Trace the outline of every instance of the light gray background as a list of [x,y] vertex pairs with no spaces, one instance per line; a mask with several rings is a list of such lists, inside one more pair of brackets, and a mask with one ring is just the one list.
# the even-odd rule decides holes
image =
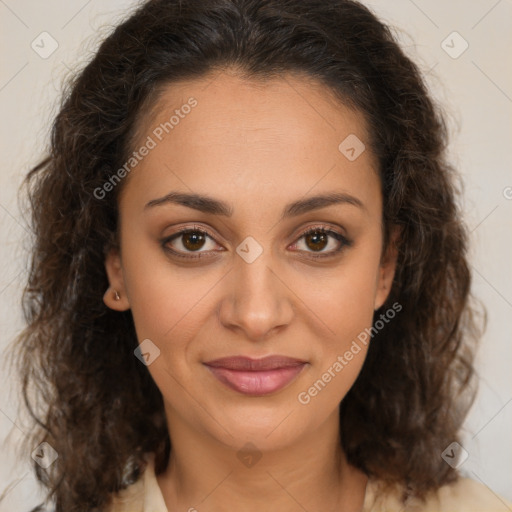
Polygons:
[[[396,27],[403,46],[424,71],[433,94],[449,113],[452,160],[461,171],[465,182],[464,210],[472,235],[471,261],[474,273],[473,292],[484,301],[489,313],[489,324],[478,355],[478,369],[481,377],[480,394],[465,425],[464,447],[470,455],[461,468],[467,475],[486,484],[490,490],[512,500],[512,345],[511,341],[512,321],[512,202],[511,143],[512,80],[509,54],[512,47],[512,0],[394,0],[375,0],[364,2],[384,19]],[[0,0],[1,69],[0,73],[1,147],[0,188],[0,347],[3,363],[11,341],[22,327],[19,299],[26,275],[26,256],[22,248],[26,235],[17,201],[17,190],[23,176],[43,152],[48,140],[50,121],[57,111],[59,92],[66,76],[90,58],[99,41],[136,3],[128,0],[44,0]],[[14,375],[9,375],[4,364],[1,368],[0,427],[0,494],[11,483],[12,488],[0,509],[9,512],[26,510],[37,502],[38,492],[27,458],[16,452],[15,447],[26,428],[20,415],[20,401]],[[32,49],[31,43],[45,37],[45,49],[50,48],[48,36],[39,36],[46,31],[58,42],[58,48],[45,60]],[[455,59],[465,45],[464,40],[470,47]]]

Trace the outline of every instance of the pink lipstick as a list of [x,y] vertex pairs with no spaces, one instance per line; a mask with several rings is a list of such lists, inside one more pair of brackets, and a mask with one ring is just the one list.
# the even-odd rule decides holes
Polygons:
[[249,395],[265,395],[279,391],[291,382],[302,370],[307,365],[305,361],[278,355],[279,356],[270,356],[260,359],[254,359],[243,356],[234,356],[214,360],[204,363],[217,379],[232,389],[241,393]]

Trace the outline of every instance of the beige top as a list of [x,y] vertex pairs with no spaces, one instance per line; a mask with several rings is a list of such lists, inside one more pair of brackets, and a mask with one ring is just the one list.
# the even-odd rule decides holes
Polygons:
[[[408,502],[405,508],[398,500],[398,493],[382,495],[379,491],[380,486],[378,481],[370,479],[367,485],[364,503],[361,512],[512,512],[512,504],[494,493],[489,487],[467,478],[461,478],[457,483],[443,487],[422,506],[417,502]],[[172,512],[167,509],[155,475],[153,457],[149,455],[147,468],[139,480],[119,493],[114,499],[109,512]]]

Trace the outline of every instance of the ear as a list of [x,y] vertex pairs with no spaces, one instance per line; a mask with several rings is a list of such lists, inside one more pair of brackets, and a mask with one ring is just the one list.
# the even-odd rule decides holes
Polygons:
[[395,273],[398,254],[398,242],[401,234],[401,230],[398,226],[394,226],[391,230],[389,243],[384,254],[382,255],[377,282],[374,309],[376,310],[380,308],[385,302],[390,293]]
[[105,267],[110,287],[106,291],[103,298],[104,303],[111,309],[118,311],[125,311],[131,308],[127,297],[120,254],[118,248],[112,248],[107,254],[105,261]]

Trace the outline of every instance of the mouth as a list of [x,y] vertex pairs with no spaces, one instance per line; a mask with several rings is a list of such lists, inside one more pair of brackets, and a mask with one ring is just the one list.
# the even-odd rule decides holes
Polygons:
[[294,380],[308,363],[304,361],[284,356],[270,356],[260,359],[253,359],[242,356],[236,356],[218,359],[204,363],[213,375],[221,382],[231,389],[246,395],[259,396],[267,395],[281,390]]

